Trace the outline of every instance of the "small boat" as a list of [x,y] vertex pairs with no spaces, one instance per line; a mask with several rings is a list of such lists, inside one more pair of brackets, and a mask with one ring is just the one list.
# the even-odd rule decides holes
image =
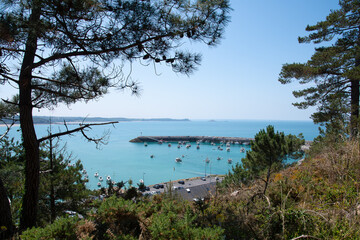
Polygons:
[[181,147],[181,145],[179,145],[176,147],[180,149]]
[[221,158],[219,157],[217,157],[217,160],[221,160]]
[[86,174],[87,172],[84,168],[82,171],[83,174]]
[[182,159],[183,158],[186,156],[182,155]]
[[150,155],[150,158],[154,158],[154,155]]
[[245,148],[243,147],[241,147],[240,150],[240,152],[244,153],[245,152]]
[[228,160],[229,165],[230,164],[232,163],[232,159],[230,157]]
[[226,145],[226,147],[230,147],[230,142],[227,142]]
[[101,183],[99,181],[97,184],[98,187],[101,187]]
[[139,180],[140,183],[144,183],[144,180],[142,179]]
[[98,177],[99,176],[97,172],[94,174],[94,177]]
[[182,162],[181,158],[177,158],[176,157],[175,162]]
[[205,162],[208,163],[210,162],[210,159],[208,158],[206,158]]
[[106,181],[110,181],[111,179],[112,178],[108,175],[106,179],[108,180]]
[[99,179],[100,182],[103,181],[103,177],[100,176]]
[[201,146],[197,145],[196,149],[200,149],[200,147]]
[[171,143],[170,144],[169,142],[168,147],[171,147]]
[[147,147],[149,145],[145,142],[144,141],[144,146]]
[[226,150],[228,152],[230,152],[230,147],[227,147]]

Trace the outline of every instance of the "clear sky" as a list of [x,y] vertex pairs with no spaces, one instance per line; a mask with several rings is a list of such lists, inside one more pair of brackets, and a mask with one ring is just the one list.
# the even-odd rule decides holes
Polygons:
[[[306,35],[305,26],[325,19],[331,9],[338,9],[338,0],[232,0],[231,21],[228,26],[221,44],[216,47],[209,48],[205,46],[185,44],[184,48],[194,49],[202,54],[203,60],[197,71],[189,77],[172,72],[170,68],[157,64],[156,74],[152,65],[146,67],[139,65],[133,66],[132,78],[140,83],[142,90],[140,97],[132,96],[130,92],[113,90],[107,95],[99,100],[88,103],[78,103],[69,107],[61,105],[54,110],[34,110],[34,115],[59,116],[71,116],[147,118],[179,118],[202,119],[252,119],[275,120],[308,120],[314,109],[300,110],[291,105],[296,101],[291,92],[302,87],[296,84],[282,85],[277,80],[283,63],[304,62],[313,55],[315,44],[298,44],[297,37]],[[1,87],[0,92],[1,97],[7,96],[9,92],[8,87]],[[130,71],[124,67],[124,72]]]

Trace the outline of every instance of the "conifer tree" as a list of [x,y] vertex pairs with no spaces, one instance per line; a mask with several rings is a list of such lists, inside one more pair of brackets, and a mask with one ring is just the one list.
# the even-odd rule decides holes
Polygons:
[[[298,153],[301,146],[305,143],[301,135],[299,138],[293,135],[286,135],[282,132],[275,132],[274,127],[270,125],[266,129],[262,129],[255,135],[255,139],[251,143],[251,150],[246,153],[246,157],[242,161],[243,166],[239,166],[241,174],[238,176],[246,176],[253,179],[260,178],[264,171],[266,171],[266,176],[264,180],[265,184],[264,191],[263,193],[265,194],[267,189],[272,171],[277,170],[282,167],[286,158],[291,157],[298,157]],[[244,172],[245,170],[246,174]]]
[[38,138],[35,132],[32,115],[33,108],[51,108],[60,103],[70,104],[79,101],[87,101],[104,96],[110,87],[131,88],[135,94],[138,90],[137,85],[122,78],[115,69],[111,69],[116,59],[120,62],[141,61],[147,63],[164,64],[170,67],[176,72],[190,74],[195,70],[201,59],[200,55],[182,50],[181,45],[186,39],[192,42],[200,42],[211,46],[217,45],[229,20],[229,0],[193,0],[187,1],[175,0],[36,0],[3,0],[0,4],[0,33],[0,82],[15,84],[19,91],[19,102],[10,102],[19,106],[20,122],[26,157],[26,175],[21,224],[22,230],[35,225],[37,213],[39,181],[39,143],[46,138]]
[[357,0],[340,0],[340,9],[332,11],[326,18],[326,20],[321,21],[314,25],[305,27],[307,31],[312,32],[307,36],[298,38],[300,43],[316,43],[331,42],[330,46],[317,47],[311,59],[304,63],[285,64],[282,68],[279,79],[282,84],[290,83],[294,79],[298,80],[300,84],[310,84],[310,87],[292,93],[298,98],[304,97],[304,101],[294,104],[297,108],[304,109],[310,106],[318,106],[318,111],[312,115],[314,122],[319,123],[323,123],[336,122],[340,119],[344,119],[350,122],[351,135],[354,137],[359,133],[359,92],[360,70],[360,2]]

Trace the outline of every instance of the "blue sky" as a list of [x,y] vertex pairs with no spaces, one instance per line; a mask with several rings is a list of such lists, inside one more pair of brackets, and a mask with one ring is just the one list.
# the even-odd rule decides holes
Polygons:
[[[338,0],[271,0],[231,0],[233,10],[231,14],[232,17],[220,46],[210,48],[196,44],[185,44],[184,47],[202,53],[203,60],[197,71],[189,77],[184,75],[174,73],[167,67],[157,65],[156,71],[160,76],[156,75],[152,65],[146,67],[139,65],[133,65],[132,78],[140,83],[142,90],[140,97],[132,96],[130,92],[113,90],[100,100],[87,103],[78,103],[69,107],[61,105],[52,111],[44,109],[38,111],[34,109],[34,115],[59,116],[90,116],[142,118],[156,118],[160,117],[202,119],[253,119],[276,120],[308,120],[314,109],[302,110],[293,107],[291,103],[296,101],[292,94],[293,90],[303,88],[297,84],[281,85],[277,80],[283,63],[304,62],[313,55],[315,44],[299,44],[296,37],[306,35],[305,26],[323,20],[329,13],[331,9],[338,9]],[[3,97],[7,95],[8,88],[1,87],[0,94]],[[129,70],[125,66],[124,73]]]

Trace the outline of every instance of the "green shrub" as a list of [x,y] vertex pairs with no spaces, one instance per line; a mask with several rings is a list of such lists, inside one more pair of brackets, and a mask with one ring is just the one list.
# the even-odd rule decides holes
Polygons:
[[67,218],[61,218],[57,219],[54,223],[46,226],[47,227],[41,228],[34,228],[24,231],[21,236],[21,239],[28,240],[36,240],[59,239],[69,239],[67,240],[77,239],[76,233],[76,229],[79,219],[75,217],[69,217]]

